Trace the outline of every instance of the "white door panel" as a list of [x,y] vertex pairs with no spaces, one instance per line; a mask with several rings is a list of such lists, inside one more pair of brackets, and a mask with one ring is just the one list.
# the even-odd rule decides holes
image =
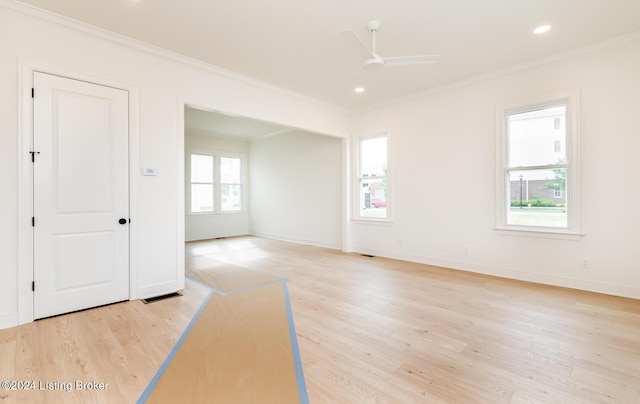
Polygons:
[[128,92],[118,89],[36,72],[34,76],[34,150],[38,152],[34,165],[34,282],[34,318],[40,318],[129,299],[129,233],[128,224],[117,223],[120,218],[128,219]]
[[[57,254],[53,273],[57,275],[56,288],[57,292],[64,291],[86,289],[92,291],[93,287],[113,283],[115,279],[111,270],[114,264],[113,256],[115,245],[113,232],[95,232],[91,233],[64,234],[55,236],[55,250]],[[107,257],[103,260],[97,262],[93,257]]]
[[[110,179],[112,171],[112,152],[110,130],[110,108],[111,100],[93,97],[87,95],[55,91],[54,96],[57,103],[57,122],[53,122],[58,132],[54,134],[54,150],[56,151],[54,167],[58,172],[54,174],[58,181],[56,189],[58,205],[57,213],[69,213],[110,212],[113,208],[113,183]],[[84,111],[80,115],[75,111]]]

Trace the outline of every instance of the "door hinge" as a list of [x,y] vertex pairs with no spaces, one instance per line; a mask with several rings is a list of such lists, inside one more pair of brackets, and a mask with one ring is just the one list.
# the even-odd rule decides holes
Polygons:
[[35,92],[33,87],[31,92],[32,98],[34,98],[34,94]]
[[35,162],[35,156],[36,154],[40,154],[40,152],[34,151],[30,151],[32,162]]
[[32,291],[35,291],[35,281],[32,281]]
[[35,217],[32,217],[32,227],[35,227]]

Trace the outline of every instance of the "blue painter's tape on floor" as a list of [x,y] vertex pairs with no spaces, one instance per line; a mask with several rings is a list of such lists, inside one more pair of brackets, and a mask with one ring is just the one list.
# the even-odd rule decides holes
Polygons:
[[213,288],[209,285],[208,285],[190,277],[186,276],[185,278],[192,282],[208,289],[223,296],[225,296],[228,294],[226,293]]
[[169,365],[184,342],[184,341],[190,332],[193,326],[199,317],[212,296],[215,292],[209,287],[210,291],[178,341],[153,378],[137,402],[138,404],[145,403],[148,399],[151,393],[166,370]]
[[299,395],[301,404],[308,404],[309,402],[300,355],[293,317],[291,307],[287,282],[283,281],[282,282],[286,304],[287,313],[289,325],[290,337],[293,353],[295,369]]
[[288,279],[274,276],[277,280],[260,284],[226,293],[214,289],[210,286],[191,278],[186,277],[191,281],[208,289],[209,293],[201,305],[178,341],[137,402],[137,404],[142,404],[147,401],[153,390],[189,334],[193,326],[208,303],[213,294],[217,293],[223,296],[238,293],[277,282],[281,282],[283,289],[285,299],[291,344],[299,396],[301,404],[309,404],[309,402],[297,339],[287,284]]

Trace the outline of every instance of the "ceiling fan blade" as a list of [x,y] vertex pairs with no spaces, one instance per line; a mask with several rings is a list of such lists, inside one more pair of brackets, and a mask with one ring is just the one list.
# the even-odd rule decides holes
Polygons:
[[349,74],[338,81],[338,83],[342,83],[349,80],[363,70],[364,66],[361,67],[353,71]]
[[371,50],[369,50],[365,44],[361,41],[353,31],[349,29],[346,29],[339,32],[343,39],[351,44],[352,47],[361,51],[363,56],[367,58],[373,58],[374,56]]
[[420,56],[416,56],[396,57],[384,58],[384,65],[401,65],[420,64],[424,64],[435,63],[439,61],[441,55],[424,55]]

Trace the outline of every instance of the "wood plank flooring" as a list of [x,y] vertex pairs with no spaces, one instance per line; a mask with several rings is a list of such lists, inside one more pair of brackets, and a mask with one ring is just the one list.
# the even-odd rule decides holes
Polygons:
[[314,247],[258,238],[248,237],[189,243],[188,257],[210,257],[290,279],[289,290],[307,388],[311,403],[358,403],[365,402],[410,403],[446,402],[455,403],[631,403],[640,402],[640,301],[492,277],[376,257],[372,258]]
[[[502,279],[376,257],[372,258],[321,248],[253,237],[236,238],[187,243],[187,263],[209,259],[246,267],[289,279],[288,287],[309,398],[314,403],[640,403],[640,301]],[[0,332],[0,376],[1,380],[92,381],[109,383],[108,390],[75,392],[51,391],[20,392],[0,390],[0,402],[136,402],[208,293],[196,283],[187,282],[185,296],[145,305],[138,300],[44,320]]]
[[[207,289],[191,282],[186,285],[185,296],[166,299],[146,305],[139,300],[115,304],[45,319],[10,329],[0,330],[0,381],[35,382],[28,390],[17,391],[0,389],[0,403],[133,403],[138,399],[172,349],[193,316],[208,293]],[[104,390],[77,390],[75,381],[105,383]]]

